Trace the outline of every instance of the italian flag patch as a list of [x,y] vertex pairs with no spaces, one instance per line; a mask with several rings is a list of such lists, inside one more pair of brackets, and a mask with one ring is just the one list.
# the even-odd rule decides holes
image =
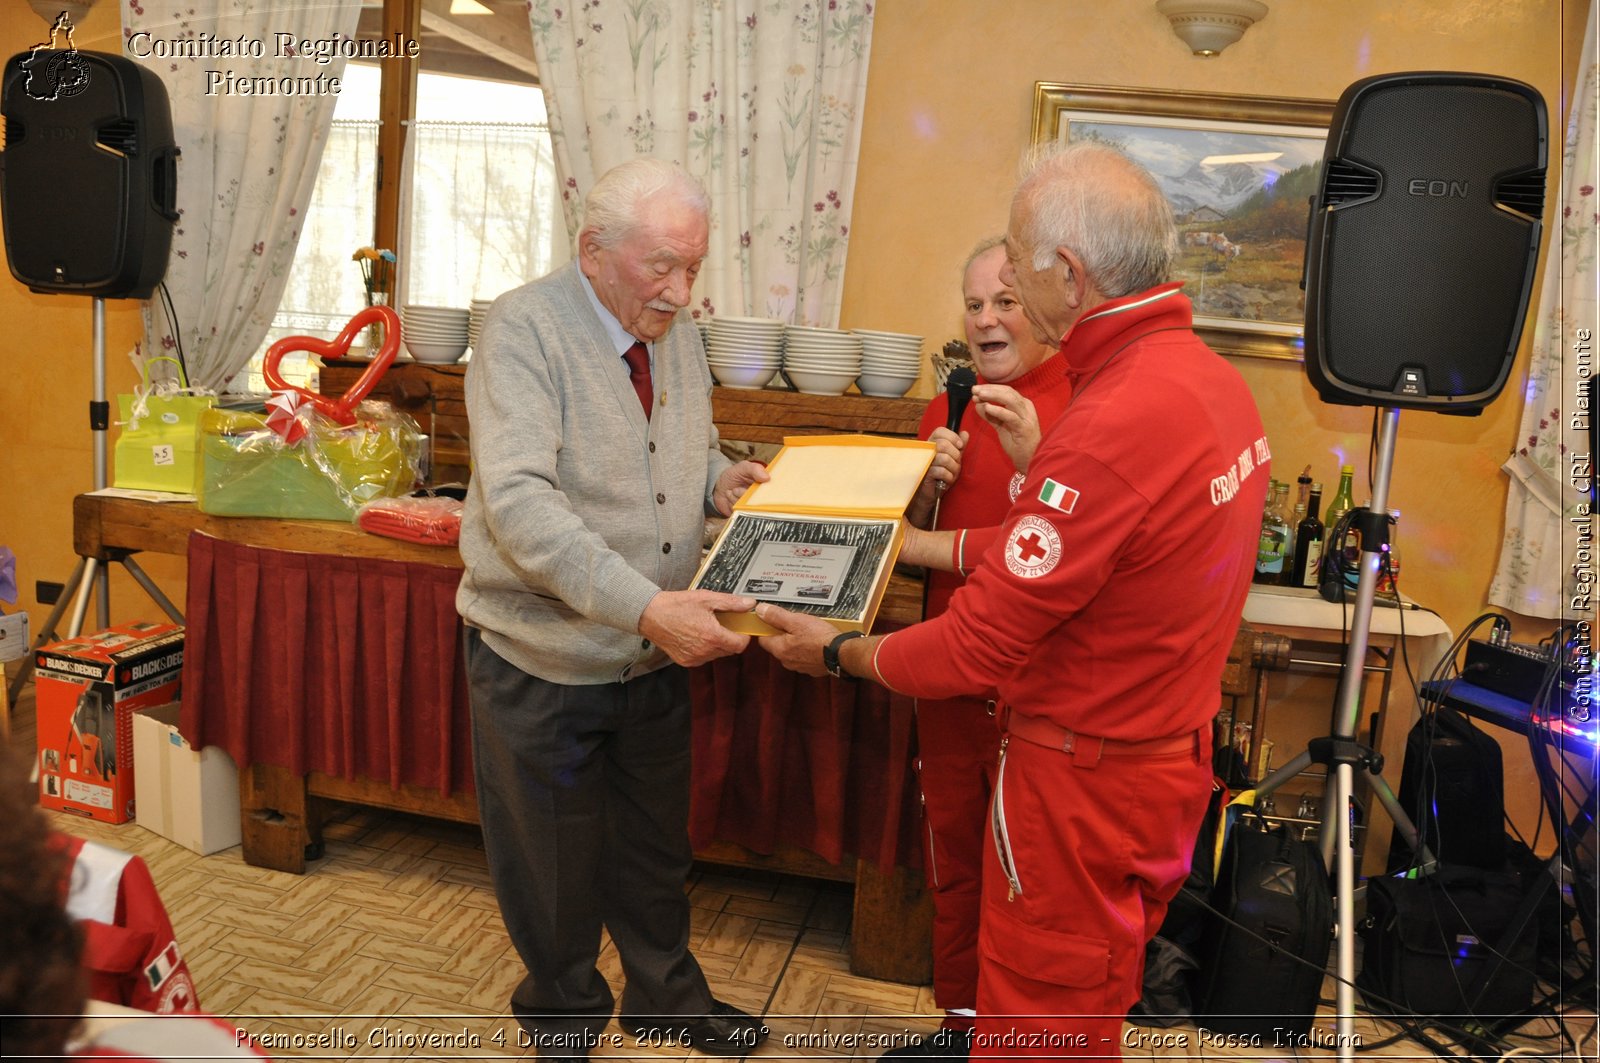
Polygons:
[[1072,513],[1079,496],[1079,492],[1052,479],[1046,478],[1038,497],[1041,502],[1050,507],[1065,513]]

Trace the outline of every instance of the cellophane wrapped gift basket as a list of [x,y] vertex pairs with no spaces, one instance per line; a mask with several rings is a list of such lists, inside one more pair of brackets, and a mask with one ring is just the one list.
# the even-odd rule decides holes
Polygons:
[[[415,421],[388,404],[364,399],[393,361],[402,338],[399,317],[387,306],[372,306],[357,314],[331,343],[308,337],[288,337],[270,347],[262,371],[274,394],[264,413],[212,408],[200,418],[198,505],[203,512],[216,515],[353,521],[362,506],[378,498],[405,495],[422,480],[425,441]],[[277,365],[285,353],[302,350],[328,357],[344,357],[353,342],[371,324],[383,325],[383,342],[369,367],[344,395],[333,399],[284,382]]]

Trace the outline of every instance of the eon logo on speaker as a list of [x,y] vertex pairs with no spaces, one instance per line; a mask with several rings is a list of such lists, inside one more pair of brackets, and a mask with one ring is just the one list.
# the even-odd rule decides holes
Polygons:
[[1468,199],[1468,181],[1448,181],[1441,179],[1417,179],[1410,180],[1407,187],[1408,193],[1413,196],[1436,198],[1451,198]]
[[44,126],[37,131],[42,139],[49,142],[60,142],[76,140],[78,130],[65,126]]

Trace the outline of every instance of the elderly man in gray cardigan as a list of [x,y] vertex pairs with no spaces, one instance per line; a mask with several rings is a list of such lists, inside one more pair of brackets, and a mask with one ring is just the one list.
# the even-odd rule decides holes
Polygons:
[[512,1012],[546,1058],[585,1058],[612,1015],[613,995],[596,965],[602,926],[616,944],[626,977],[620,1010],[623,1029],[655,1046],[677,1044],[720,1055],[743,1055],[767,1035],[757,1020],[714,998],[688,946],[690,707],[685,669],[744,649],[748,639],[719,625],[715,612],[752,610],[753,599],[686,588],[697,570],[705,516],[727,512],[746,487],[768,477],[757,462],[730,463],[720,452],[709,399],[710,379],[696,330],[684,312],[708,242],[708,199],[698,182],[670,163],[638,158],[603,174],[588,197],[576,262],[502,296],[492,306],[465,379],[473,462],[459,546],[466,566],[457,601],[465,623],[477,793],[490,869],[507,929],[528,971],[510,999]]

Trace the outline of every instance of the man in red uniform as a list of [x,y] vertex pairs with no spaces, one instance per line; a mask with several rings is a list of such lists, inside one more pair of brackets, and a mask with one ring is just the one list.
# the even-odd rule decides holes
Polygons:
[[1171,209],[1150,175],[1115,149],[1086,142],[1059,148],[1037,159],[1013,196],[1003,276],[1019,294],[1037,336],[1058,338],[1074,391],[1068,410],[1045,432],[1014,505],[999,528],[965,534],[909,531],[903,560],[951,568],[957,551],[983,562],[941,616],[880,638],[840,634],[819,620],[763,605],[759,615],[787,634],[764,639],[766,648],[795,671],[865,676],[923,699],[997,689],[1003,733],[983,876],[975,1057],[1119,1056],[1122,1019],[1140,994],[1143,951],[1182,881],[1210,787],[1209,725],[1218,703],[1220,678],[1250,582],[1270,459],[1255,403],[1238,373],[1194,336],[1190,303],[1167,278],[1177,246]]
[[[926,829],[923,844],[926,872],[935,910],[932,932],[934,1000],[947,1012],[939,1034],[885,1053],[884,1057],[967,1057],[977,998],[980,891],[988,807],[993,788],[1000,735],[994,716],[994,701],[985,695],[917,701],[918,771]],[[1047,426],[1064,410],[1071,392],[1063,361],[1053,345],[1036,340],[1015,293],[999,276],[1006,262],[1003,241],[997,237],[979,244],[963,270],[964,329],[980,383],[1007,385],[1033,406],[1035,420]],[[948,395],[942,393],[929,403],[919,426],[919,437],[944,444],[960,462],[953,470],[936,465],[906,517],[920,529],[994,527],[1003,519],[1023,481],[995,428],[971,412],[959,423],[960,435],[950,432]],[[942,614],[965,575],[935,570],[928,573],[925,618]]]

